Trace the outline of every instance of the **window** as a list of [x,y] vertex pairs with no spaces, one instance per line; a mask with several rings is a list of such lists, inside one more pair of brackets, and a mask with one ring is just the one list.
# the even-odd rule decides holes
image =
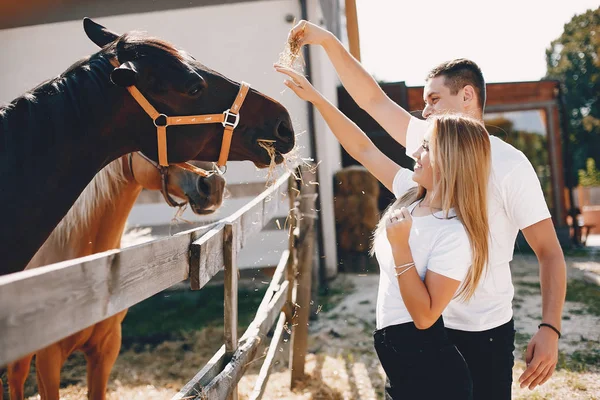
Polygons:
[[541,183],[545,198],[549,208],[554,216],[554,203],[552,181],[548,143],[548,133],[546,123],[546,112],[542,109],[536,110],[516,111],[487,113],[485,116],[485,123],[489,133],[498,137],[523,152],[532,164]]

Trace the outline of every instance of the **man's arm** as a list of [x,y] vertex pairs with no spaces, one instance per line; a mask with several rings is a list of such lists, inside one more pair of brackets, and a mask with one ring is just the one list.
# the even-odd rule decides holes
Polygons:
[[341,42],[331,33],[307,21],[301,21],[290,31],[290,38],[300,36],[302,45],[307,44],[317,44],[323,47],[332,63],[343,85],[356,103],[372,117],[397,141],[404,146],[406,145],[406,133],[410,119],[410,114],[387,96],[376,81],[350,53],[346,50]]
[[[536,255],[540,266],[540,278],[543,303],[542,322],[549,324],[560,330],[560,324],[566,289],[566,265],[564,259],[537,174],[529,161],[523,156],[522,161],[513,166],[513,171],[505,176],[503,183],[506,210],[509,216],[522,232]],[[527,368],[519,379],[522,388],[526,386],[532,389],[549,379],[555,368],[558,358],[558,334],[548,327],[541,327],[531,340],[527,348],[526,357]]]
[[[522,230],[526,240],[535,253],[539,262],[542,299],[542,321],[551,325],[561,331],[561,318],[566,292],[566,263],[551,219],[545,219]],[[546,382],[552,376],[558,360],[558,334],[547,327],[541,327],[531,340],[527,348],[526,359],[528,366],[519,379],[522,388],[527,386],[531,389]]]

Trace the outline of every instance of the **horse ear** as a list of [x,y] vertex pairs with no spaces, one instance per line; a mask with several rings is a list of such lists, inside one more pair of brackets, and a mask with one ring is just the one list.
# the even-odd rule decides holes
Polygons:
[[113,70],[110,76],[111,81],[116,85],[122,87],[126,87],[135,85],[137,80],[138,73],[133,62],[127,62],[122,64],[118,67]]
[[117,39],[119,35],[109,30],[103,26],[93,21],[90,18],[86,17],[83,20],[84,30],[91,41],[93,42],[101,48]]

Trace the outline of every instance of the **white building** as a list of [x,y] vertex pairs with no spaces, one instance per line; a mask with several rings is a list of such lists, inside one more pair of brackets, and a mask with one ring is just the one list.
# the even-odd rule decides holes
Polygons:
[[[301,101],[282,84],[283,77],[274,72],[272,66],[283,49],[292,21],[304,18],[325,25],[339,35],[344,21],[337,0],[272,0],[260,1],[238,0],[159,0],[155,1],[133,0],[73,0],[57,3],[49,1],[37,1],[35,7],[12,5],[7,12],[0,12],[0,53],[2,57],[2,72],[0,76],[0,103],[8,102],[43,81],[60,73],[80,58],[97,51],[96,47],[86,36],[82,27],[82,17],[88,16],[115,32],[142,30],[169,41],[193,54],[197,60],[235,80],[251,82],[252,86],[284,104],[290,112],[297,133],[304,132],[298,138],[302,156],[319,161],[320,225],[322,241],[317,247],[320,251],[320,264],[327,277],[332,277],[337,270],[337,264],[333,202],[333,175],[341,166],[340,147],[317,112],[313,122],[309,115],[309,105]],[[287,246],[287,236],[273,224],[273,229],[263,231],[239,258],[240,267],[266,266],[276,264],[281,250]],[[314,85],[331,100],[336,100],[337,75],[320,49],[312,48],[308,69]],[[130,226],[163,226],[168,226],[174,213],[162,200],[156,203],[139,203],[134,209],[129,219]],[[228,184],[257,183],[265,180],[265,172],[256,170],[250,162],[230,162],[226,176]],[[227,201],[222,210],[204,220],[224,217],[240,207],[250,198],[235,198]],[[195,222],[203,220],[189,212],[185,212],[185,219]]]

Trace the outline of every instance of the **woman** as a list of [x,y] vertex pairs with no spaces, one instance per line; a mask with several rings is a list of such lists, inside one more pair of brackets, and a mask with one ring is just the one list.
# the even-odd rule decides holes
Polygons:
[[424,142],[414,155],[416,164],[414,172],[400,167],[380,152],[360,129],[314,89],[307,79],[291,69],[276,65],[275,69],[291,78],[285,82],[299,97],[314,104],[346,150],[396,195],[397,200],[385,213],[375,233],[373,249],[381,269],[377,307],[377,329],[374,334],[375,348],[388,378],[386,385],[386,399],[472,399],[472,383],[466,363],[456,348],[447,338],[441,314],[451,300],[466,301],[471,297],[484,271],[488,256],[487,185],[490,168],[490,146],[488,133],[480,122],[469,118],[447,115],[436,118]]

